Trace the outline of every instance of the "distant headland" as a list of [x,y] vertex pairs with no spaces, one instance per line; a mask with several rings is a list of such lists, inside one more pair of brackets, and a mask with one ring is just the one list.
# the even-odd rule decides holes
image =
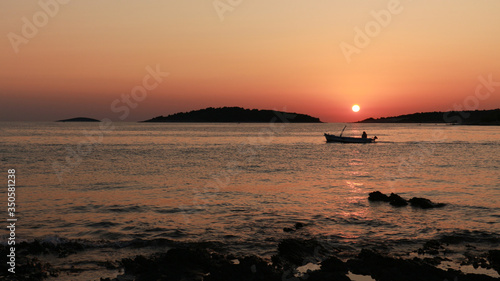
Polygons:
[[209,108],[187,112],[183,112],[165,116],[160,116],[141,122],[229,122],[252,123],[264,123],[268,122],[285,123],[322,123],[319,118],[318,118],[303,114],[285,112],[269,110],[247,109],[239,107],[229,107],[215,108],[209,107]]
[[61,120],[55,121],[58,122],[101,122],[101,121],[96,119],[85,117],[78,117],[74,118]]
[[468,125],[500,125],[500,109],[494,109],[492,110],[460,111],[438,112],[425,112],[396,116],[395,117],[369,118],[356,123],[444,123]]

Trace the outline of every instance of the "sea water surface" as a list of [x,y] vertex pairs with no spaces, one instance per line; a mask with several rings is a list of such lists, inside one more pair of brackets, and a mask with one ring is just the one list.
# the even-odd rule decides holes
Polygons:
[[[21,241],[48,241],[56,244],[71,241],[89,246],[89,250],[62,258],[45,256],[52,264],[64,268],[76,267],[82,269],[78,274],[57,277],[61,280],[92,280],[101,277],[115,277],[117,273],[96,265],[96,261],[115,261],[121,258],[153,252],[163,245],[168,248],[177,243],[210,242],[230,253],[268,257],[274,254],[280,240],[289,237],[317,238],[353,253],[364,247],[382,246],[396,252],[420,247],[424,241],[447,235],[467,238],[486,249],[492,245],[484,242],[498,239],[500,231],[500,128],[483,126],[454,126],[430,124],[349,124],[343,135],[360,136],[364,130],[370,137],[376,135],[379,142],[372,144],[350,144],[326,143],[322,133],[339,133],[345,124],[287,124],[113,123],[111,128],[101,123],[54,123],[2,122],[0,126],[0,161],[5,180],[9,169],[16,169],[17,239]],[[367,194],[377,190],[387,194],[394,192],[405,198],[422,197],[449,204],[444,208],[425,210],[410,207],[396,208],[386,204],[369,203]],[[299,221],[306,227],[294,232],[284,232],[283,228],[292,228]]]

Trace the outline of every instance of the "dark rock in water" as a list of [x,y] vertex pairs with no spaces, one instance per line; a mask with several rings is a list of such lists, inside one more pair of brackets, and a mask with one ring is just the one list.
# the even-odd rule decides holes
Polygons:
[[[239,264],[224,263],[221,267],[216,265],[211,269],[209,274],[203,277],[203,281],[222,281],[245,280],[282,280],[281,278],[282,274],[276,270],[265,261],[255,256],[241,258]],[[170,280],[169,278],[164,280]]]
[[403,206],[407,206],[408,204],[408,202],[404,199],[398,195],[394,193],[391,193],[389,197],[389,201],[392,206],[400,207]]
[[413,198],[409,200],[410,204],[414,207],[418,207],[423,209],[436,208],[443,207],[447,204],[441,203],[435,203],[430,200],[425,198],[421,198],[413,197]]
[[398,195],[394,193],[392,193],[388,196],[378,191],[376,191],[371,193],[370,192],[368,200],[371,201],[378,202],[376,201],[383,202],[388,202],[393,206],[399,207],[402,206],[407,206],[408,202],[404,199]]
[[355,259],[349,259],[346,263],[347,266],[350,271],[355,274],[362,275],[369,275],[371,274],[371,270],[367,267],[363,261],[357,258],[353,258]]
[[474,253],[469,252],[465,252],[464,254],[465,258],[460,264],[461,265],[471,265],[476,269],[478,269],[479,266],[483,268],[491,268],[490,264],[488,264],[488,262],[484,256],[481,256]]
[[61,258],[63,258],[76,253],[84,250],[86,248],[82,244],[77,242],[71,241],[66,241],[62,243],[40,242],[37,239],[32,242],[21,242],[19,245],[19,250],[24,253],[29,254],[49,254],[56,255]]
[[499,274],[500,272],[500,250],[490,250],[488,253],[488,260],[492,268],[496,270]]
[[[59,270],[53,268],[51,264],[40,261],[38,258],[28,258],[24,256],[20,256],[16,255],[15,264],[15,274],[7,271],[12,268],[7,261],[0,264],[0,280],[19,281],[29,280],[36,281],[41,281],[46,279],[46,278],[59,276],[60,272]],[[0,250],[3,257],[10,253],[8,253],[5,246],[1,245]]]
[[[19,244],[19,248],[22,250],[24,250],[31,254],[49,254],[50,247],[49,249],[49,246],[48,248],[46,243],[43,243],[46,245],[42,245],[39,240],[34,240],[33,242],[29,243],[24,241]],[[50,244],[51,246],[53,245],[51,244]]]
[[431,265],[436,266],[438,266],[444,259],[439,257],[427,258],[427,257],[423,259],[423,263],[424,262]]
[[437,250],[443,249],[440,242],[436,240],[429,240],[424,244],[423,248],[418,249],[418,253],[421,254],[426,254],[435,255],[439,254],[439,251]]
[[297,280],[318,281],[332,280],[337,281],[351,281],[351,279],[344,274],[337,272],[327,272],[320,270],[322,271],[317,271],[309,272],[307,276],[307,279],[297,279],[299,278],[291,279],[281,279],[284,280]]
[[[281,274],[265,261],[259,257],[251,256],[241,258],[237,264],[233,263],[229,258],[215,253],[210,253],[205,249],[171,249],[166,253],[154,255],[148,258],[142,256],[138,256],[133,259],[123,259],[122,263],[125,269],[125,274],[133,277],[136,281],[147,280],[173,280],[177,281],[186,280],[212,281],[247,280],[281,280]],[[113,280],[123,280],[119,277]]]
[[379,191],[377,191],[369,193],[369,197],[368,200],[371,201],[377,202],[378,201],[385,202],[389,202],[390,200],[388,196],[384,194]]
[[297,230],[303,228],[305,225],[303,223],[299,222],[298,221],[295,225],[295,229]]
[[448,271],[437,268],[417,258],[407,260],[385,256],[370,250],[363,249],[357,257],[348,261],[347,263],[349,270],[356,274],[371,275],[371,277],[378,281],[391,281],[395,280],[416,281],[432,281],[455,280],[497,280],[497,279],[486,275],[468,274],[463,274],[462,272],[449,269]]
[[293,232],[302,228],[306,225],[300,222],[296,222],[298,223],[295,223],[294,228],[287,227],[283,228],[283,231],[286,232]]
[[388,196],[378,191],[376,191],[369,194],[368,200],[376,202],[378,201],[383,202],[389,202],[393,206],[400,207],[408,205],[408,202],[414,207],[418,207],[424,209],[444,207],[447,204],[441,203],[435,203],[428,199],[424,198],[420,198],[414,197],[408,201],[400,196],[394,193],[392,193]]
[[278,255],[273,257],[273,263],[279,266],[287,262],[300,266],[306,258],[310,257],[315,256],[323,249],[319,242],[313,239],[309,240],[295,239],[284,239],[279,243],[278,248]]
[[327,272],[340,272],[346,274],[348,273],[348,268],[346,264],[335,256],[333,256],[326,259],[321,262],[321,270]]
[[424,245],[424,249],[438,249],[442,248],[441,243],[439,241],[435,240],[431,240],[427,241]]
[[307,273],[307,278],[303,278],[299,280],[316,281],[330,280],[345,281],[350,281],[350,279],[345,275],[349,272],[346,264],[335,256],[331,256],[321,262],[321,266],[320,270],[313,271]]
[[207,250],[199,249],[171,249],[166,253],[147,258],[143,256],[137,256],[133,259],[123,259],[122,263],[125,269],[125,273],[136,276],[138,280],[158,280],[162,278],[162,276],[168,276],[173,280],[181,280],[181,278],[188,278],[191,280],[202,280],[198,278],[208,271],[210,267],[210,255]]

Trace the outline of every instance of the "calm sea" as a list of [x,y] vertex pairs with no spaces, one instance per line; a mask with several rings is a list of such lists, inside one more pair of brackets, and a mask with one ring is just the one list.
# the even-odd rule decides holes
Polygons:
[[[210,242],[231,253],[269,257],[274,254],[280,240],[289,237],[317,238],[347,252],[355,252],[364,247],[383,247],[397,253],[419,248],[424,241],[445,236],[466,237],[479,248],[492,247],[485,242],[500,236],[500,127],[403,124],[349,124],[343,135],[360,136],[363,131],[378,138],[378,144],[348,144],[326,143],[322,133],[340,133],[345,124],[242,124],[52,123],[2,122],[0,126],[0,162],[5,183],[8,169],[16,169],[17,239],[21,241],[47,241],[56,244],[71,241],[85,245],[89,249],[63,258],[47,256],[42,258],[56,266],[81,268],[83,272],[63,278],[87,280],[114,275],[111,271],[96,265],[96,261],[113,261],[125,257],[153,252],[176,243]],[[369,203],[367,194],[377,190],[387,194],[394,192],[405,198],[422,197],[449,204],[444,208],[425,210],[410,207],[396,208],[386,204]],[[292,228],[299,221],[306,227],[293,232],[284,232],[283,228]],[[4,233],[2,241],[6,241],[8,233]]]

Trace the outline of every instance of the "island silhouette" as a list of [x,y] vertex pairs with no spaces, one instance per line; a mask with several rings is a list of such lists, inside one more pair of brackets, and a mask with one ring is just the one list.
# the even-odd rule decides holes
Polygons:
[[494,109],[492,110],[459,111],[437,112],[423,112],[404,115],[390,117],[374,118],[369,118],[356,123],[443,123],[469,125],[500,125],[500,109]]
[[293,113],[270,110],[248,109],[237,107],[226,107],[216,108],[211,107],[203,109],[186,112],[181,112],[166,116],[160,116],[141,122],[229,122],[252,123],[274,122],[279,123],[322,123],[319,118],[313,117],[305,114]]
[[58,122],[101,122],[101,121],[96,119],[85,117],[76,117],[74,118],[66,119],[55,121]]

